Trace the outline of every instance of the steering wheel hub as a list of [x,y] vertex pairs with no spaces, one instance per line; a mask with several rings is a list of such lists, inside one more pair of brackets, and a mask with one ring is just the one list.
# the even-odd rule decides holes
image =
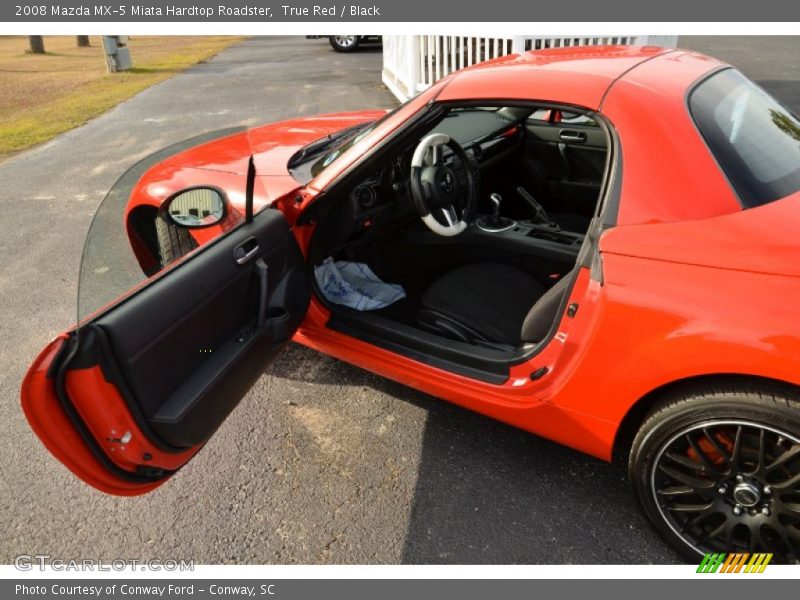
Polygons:
[[451,205],[455,206],[458,202],[461,191],[456,173],[449,167],[443,165],[441,166],[430,166],[422,168],[421,178],[423,189],[426,194],[426,204],[433,209],[442,209]]
[[453,195],[456,189],[456,179],[452,172],[448,169],[444,169],[439,179],[440,186],[442,190],[446,195],[451,196]]

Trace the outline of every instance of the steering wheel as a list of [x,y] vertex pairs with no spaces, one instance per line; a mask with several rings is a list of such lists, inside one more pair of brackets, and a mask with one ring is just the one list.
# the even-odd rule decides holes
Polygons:
[[[472,213],[475,205],[478,187],[478,170],[459,143],[446,134],[436,133],[427,136],[420,141],[414,152],[411,163],[411,190],[413,203],[422,220],[431,231],[441,236],[455,236],[467,229],[467,220]],[[445,163],[443,157],[443,146],[450,148],[460,164],[460,169]]]

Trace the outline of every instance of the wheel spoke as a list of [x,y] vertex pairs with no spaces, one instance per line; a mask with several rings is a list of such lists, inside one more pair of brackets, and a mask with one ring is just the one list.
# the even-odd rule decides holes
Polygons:
[[741,451],[742,437],[743,427],[739,425],[736,432],[734,443],[734,445],[731,456],[731,463],[734,468],[739,468],[740,466]]
[[690,446],[704,465],[704,470],[714,473],[719,473],[721,472],[705,453],[705,452],[696,442],[690,433],[687,433],[685,437]]
[[780,502],[775,508],[777,513],[780,515],[780,521],[786,525],[800,525],[800,507],[795,503],[790,503]]
[[734,535],[734,526],[731,525],[730,526],[726,518],[725,524],[726,526],[725,530],[724,543],[725,548],[731,549],[733,543]]
[[676,503],[668,505],[667,508],[668,510],[676,512],[704,512],[711,508],[714,503],[710,502],[705,504],[690,504]]
[[772,527],[770,529],[777,534],[777,535],[781,540],[784,546],[789,549],[790,553],[798,554],[797,550],[800,546],[800,531],[797,530],[790,526],[784,526],[776,528]]
[[713,506],[709,506],[698,514],[693,517],[689,523],[689,527],[695,527],[699,525],[708,517],[715,513]]
[[693,460],[686,456],[669,452],[665,452],[665,456],[674,462],[689,469],[700,472],[705,472],[706,470],[703,464]]
[[750,530],[750,537],[748,547],[749,552],[754,552],[765,547],[761,535],[760,530],[760,526],[756,525],[749,528]]
[[[796,437],[759,423],[719,420],[686,427],[660,450],[652,475],[653,496],[663,517],[684,541],[700,551],[773,552],[776,562],[797,562],[800,558],[800,441]],[[747,493],[753,494],[753,503],[749,504]]]
[[759,432],[758,453],[758,462],[754,472],[757,476],[763,476],[766,472],[766,430],[761,428]]
[[781,491],[785,490],[789,490],[793,488],[800,482],[800,472],[789,479],[783,482],[773,484],[772,487]]
[[674,486],[662,489],[657,490],[657,494],[664,496],[675,496],[695,493],[694,489],[689,486],[683,485],[685,486]]
[[778,528],[770,528],[778,535],[785,546],[789,549],[790,553],[794,553],[796,561],[800,553],[797,551],[800,550],[800,529],[792,525],[786,525]]
[[673,479],[690,487],[697,493],[707,493],[710,489],[714,487],[714,482],[697,478],[667,466],[659,465],[659,469],[665,474]]
[[785,526],[784,528],[786,531],[788,537],[796,542],[800,542],[800,531],[797,527],[791,526]]
[[727,526],[727,521],[723,521],[722,523],[712,530],[701,535],[701,539],[707,540],[711,540],[716,538],[726,530]]
[[794,445],[791,449],[787,450],[766,467],[766,471],[769,472],[783,465],[792,459],[800,454],[800,445]]
[[707,427],[704,427],[702,430],[708,441],[725,461],[730,464],[731,460],[731,456],[727,452],[720,444],[716,436],[711,433]]
[[781,505],[781,511],[785,511],[796,514],[795,520],[800,520],[800,503],[792,502],[781,502],[780,507]]

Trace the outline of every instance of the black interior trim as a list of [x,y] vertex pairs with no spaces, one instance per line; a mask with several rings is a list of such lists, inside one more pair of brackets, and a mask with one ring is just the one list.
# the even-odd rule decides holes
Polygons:
[[[495,352],[473,345],[461,344],[467,348],[452,347],[457,343],[373,314],[355,313],[328,302],[317,286],[316,278],[310,277],[314,295],[332,312],[327,327],[375,345],[446,370],[491,383],[501,383],[507,379],[511,366],[529,361],[551,342],[557,331],[581,268],[574,268],[566,276],[570,279],[558,308],[558,314],[544,339],[538,343],[525,345],[501,357]],[[581,107],[547,102],[489,99],[464,102],[453,101],[429,103],[427,112],[434,114],[426,119],[421,115],[400,131],[389,136],[372,151],[333,182],[311,207],[313,211],[303,222],[318,220],[322,223],[342,189],[364,177],[378,162],[404,142],[410,142],[418,132],[442,116],[442,109],[454,106],[527,106],[569,111],[587,115],[596,121],[606,135],[607,163],[601,184],[596,213],[600,218],[593,219],[583,245],[591,244],[591,276],[602,283],[602,262],[599,251],[599,239],[603,229],[616,223],[621,186],[622,158],[618,136],[612,124],[600,113]],[[310,256],[315,256],[313,245],[322,226],[317,228],[311,243]]]
[[582,267],[577,267],[563,277],[568,281],[558,304],[557,315],[544,338],[538,343],[524,345],[518,348],[510,347],[505,351],[449,339],[372,314],[343,309],[332,311],[327,327],[339,332],[424,363],[461,375],[492,384],[501,384],[508,380],[512,366],[529,360],[546,347],[556,334],[567,307],[573,287]]
[[403,145],[411,141],[419,131],[430,128],[447,113],[443,105],[429,103],[412,116],[396,131],[392,133],[378,143],[345,172],[336,177],[327,188],[321,191],[313,203],[300,214],[297,220],[297,225],[304,225],[323,218],[336,196],[334,192],[343,189],[347,190],[346,195],[351,187],[360,181],[375,164],[383,160],[396,149],[396,144]]
[[114,357],[110,342],[104,330],[93,324],[89,324],[86,340],[96,341],[96,344],[90,343],[85,345],[92,350],[93,360],[99,365],[105,379],[114,386],[123,398],[137,425],[145,436],[162,451],[170,453],[179,453],[186,450],[166,443],[156,434],[143,414],[139,404],[135,399]]
[[612,125],[596,113],[591,113],[594,119],[605,132],[609,142],[607,149],[606,165],[603,179],[601,183],[596,215],[600,217],[595,225],[595,230],[587,232],[587,237],[590,237],[591,243],[596,245],[602,230],[616,226],[619,212],[622,186],[623,166],[623,156],[622,149],[618,135]]
[[486,348],[449,339],[392,321],[376,315],[365,314],[354,311],[340,311],[332,314],[326,326],[331,329],[432,366],[481,381],[494,384],[501,384],[508,380],[511,360],[516,352],[511,346],[507,352]]
[[519,243],[519,233],[513,230],[496,233],[489,233],[484,231],[472,224],[459,235],[451,237],[440,236],[426,229],[408,229],[408,239],[416,244],[430,246],[432,251],[436,251],[437,247],[444,246],[465,246],[474,245],[481,248],[490,248],[532,258],[537,257],[566,264],[573,264],[579,253],[580,245],[573,246],[546,239],[539,239],[532,237],[526,238],[524,246]]
[[256,172],[253,154],[248,159],[248,166],[246,176],[245,212],[245,223],[250,225],[253,221],[254,201],[254,188]]
[[[203,248],[188,259],[78,329],[80,343],[70,359],[70,370],[99,365],[105,378],[117,388],[143,435],[164,452],[179,452],[207,441],[287,342],[304,317],[311,297],[304,258],[292,231],[279,210],[268,208],[255,215],[253,224],[245,224]],[[240,265],[234,251],[248,241],[255,250],[251,260]],[[108,468],[110,459],[95,441],[95,452]],[[141,464],[143,473],[151,467]]]
[[234,408],[271,361],[283,348],[288,341],[276,339],[277,328],[268,322],[265,330],[247,338],[235,337],[217,348],[200,371],[193,373],[172,393],[150,420],[152,427],[161,437],[173,444],[187,448],[206,441]]
[[[114,378],[120,389],[130,389],[130,397],[159,440],[175,448],[185,448],[205,443],[282,348],[291,333],[304,318],[310,295],[302,253],[281,212],[275,209],[267,209],[255,215],[253,223],[242,225],[205,252],[200,253],[100,317],[92,324],[107,337],[109,347],[101,352],[120,367]],[[262,259],[269,268],[269,276],[264,327],[256,327],[263,293],[259,274],[254,266]],[[237,264],[235,250],[248,241],[256,251],[249,263]]]

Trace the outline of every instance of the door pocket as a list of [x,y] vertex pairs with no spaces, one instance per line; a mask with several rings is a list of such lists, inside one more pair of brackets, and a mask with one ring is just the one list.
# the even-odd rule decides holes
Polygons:
[[202,370],[195,373],[181,384],[162,405],[150,421],[151,427],[166,442],[175,447],[189,447],[203,443],[209,438],[261,375],[265,367],[283,347],[275,340],[272,324],[247,337],[247,332],[228,341],[218,348],[204,364]]
[[267,308],[265,326],[269,328],[275,341],[281,341],[287,339],[290,329],[289,325],[290,317],[289,312],[283,307],[276,306]]

